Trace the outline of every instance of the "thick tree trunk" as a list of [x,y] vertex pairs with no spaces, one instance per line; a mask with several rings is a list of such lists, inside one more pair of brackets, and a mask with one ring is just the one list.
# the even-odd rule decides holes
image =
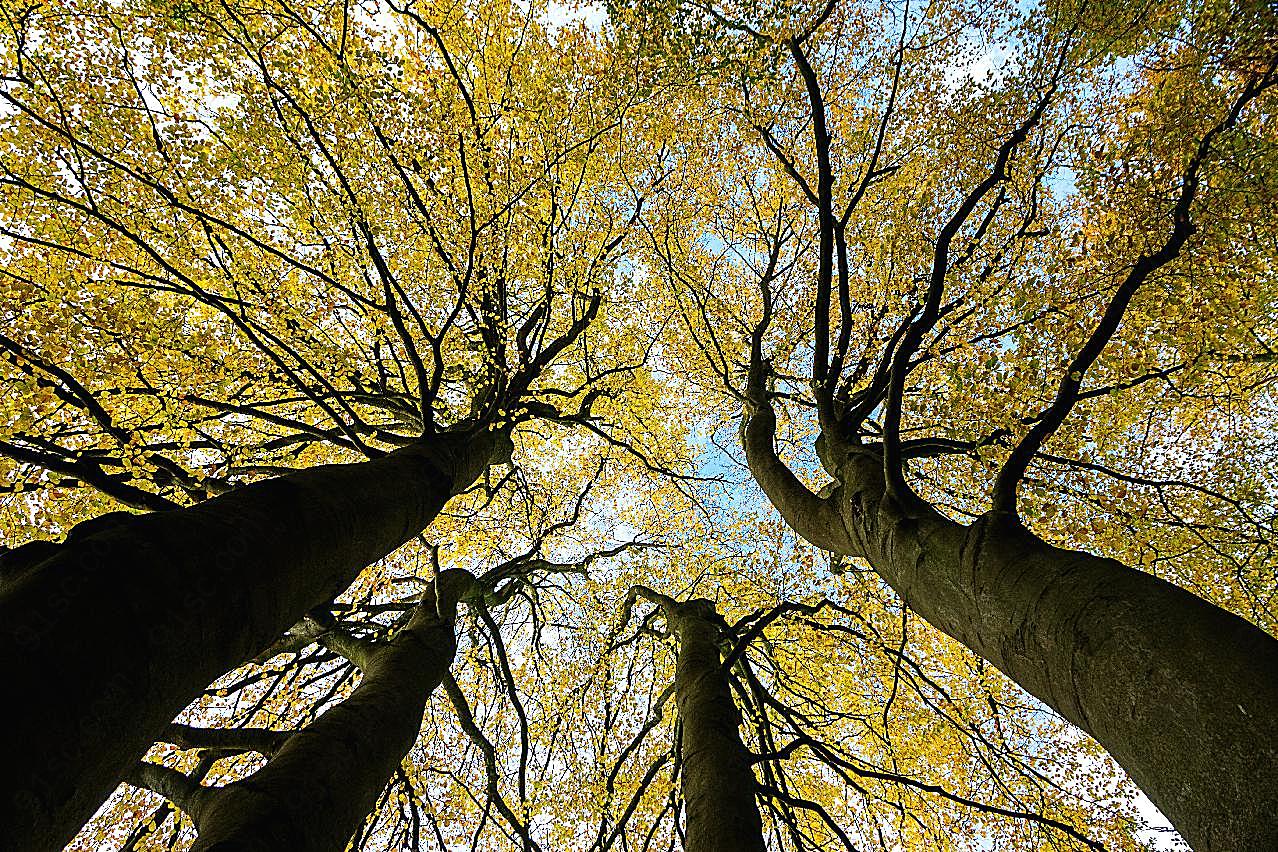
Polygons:
[[1103,745],[1197,851],[1272,852],[1278,844],[1278,640],[1243,619],[1158,578],[1110,559],[1053,547],[1009,519],[991,515],[965,527],[925,508],[909,513],[886,495],[880,460],[860,452],[835,461],[841,484],[829,499],[817,499],[781,467],[772,452],[772,422],[766,411],[746,433],[747,454],[758,481],[798,531],[825,548],[865,558],[911,609],[985,659]]
[[0,669],[4,672],[9,718],[3,728],[4,773],[0,778],[0,819],[9,849],[60,850],[179,711],[215,678],[262,650],[310,610],[335,596],[367,565],[387,554],[427,526],[450,497],[467,488],[501,450],[504,435],[487,433],[434,436],[373,461],[319,467],[241,488],[193,507],[126,518],[73,533],[41,561],[6,572],[0,592]]
[[763,852],[765,848],[756,797],[756,782],[750,754],[740,738],[741,715],[733,699],[719,651],[720,621],[710,600],[694,600],[678,605],[666,615],[680,643],[675,675],[677,708],[682,728],[680,744],[683,766],[681,783],[686,806],[686,852]]
[[221,789],[202,791],[193,815],[200,833],[192,852],[341,852],[372,809],[380,793],[417,738],[427,700],[453,663],[456,646],[454,622],[458,598],[474,581],[465,571],[446,571],[434,585],[440,598],[429,592],[406,625],[388,643],[373,650],[360,683],[350,696],[288,739],[267,764],[251,776]]

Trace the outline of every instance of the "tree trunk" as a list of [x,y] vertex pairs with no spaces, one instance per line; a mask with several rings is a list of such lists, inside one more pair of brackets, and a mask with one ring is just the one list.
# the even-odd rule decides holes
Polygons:
[[244,487],[193,507],[129,517],[75,531],[44,560],[5,573],[0,591],[0,664],[10,701],[2,751],[7,765],[0,781],[0,817],[10,849],[61,850],[173,718],[211,681],[263,649],[311,610],[339,593],[364,567],[392,551],[428,525],[449,498],[468,487],[507,443],[503,434],[486,432],[472,435],[437,435],[373,461],[318,467]]
[[865,558],[911,609],[985,659],[1104,746],[1194,848],[1203,852],[1270,852],[1278,848],[1278,646],[1278,641],[1251,623],[1154,576],[1109,559],[1053,547],[1009,519],[991,514],[966,527],[924,508],[909,513],[886,494],[880,458],[860,450],[833,461],[841,484],[828,499],[817,498],[784,469],[772,449],[773,420],[767,410],[753,418],[744,443],[757,480],[797,531],[827,549]]
[[458,598],[474,581],[465,571],[445,571],[420,603],[408,624],[371,653],[359,685],[350,696],[290,737],[266,765],[249,777],[218,790],[202,788],[192,814],[200,834],[191,852],[341,852],[375,805],[379,795],[416,740],[428,698],[452,665],[456,648],[454,621]]
[[679,641],[675,678],[677,707],[682,729],[680,744],[683,766],[681,782],[686,808],[686,852],[764,852],[762,826],[756,799],[756,782],[750,754],[740,739],[741,716],[732,696],[719,651],[720,620],[711,601],[695,600],[667,608],[667,617]]

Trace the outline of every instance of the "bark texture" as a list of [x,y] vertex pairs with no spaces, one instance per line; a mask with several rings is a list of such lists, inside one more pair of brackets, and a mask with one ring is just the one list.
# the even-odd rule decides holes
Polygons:
[[458,598],[474,581],[465,571],[445,571],[405,625],[390,641],[372,652],[359,685],[348,698],[290,737],[265,766],[249,777],[217,790],[205,790],[194,815],[200,833],[192,852],[341,852],[374,806],[379,795],[417,738],[427,699],[451,667],[456,648],[454,623]]
[[711,600],[694,600],[667,608],[667,617],[680,643],[676,668],[676,700],[682,731],[680,743],[683,765],[681,782],[686,806],[686,852],[764,852],[763,831],[756,798],[756,783],[751,757],[740,737],[741,716],[730,691],[727,673],[723,668],[719,647],[721,621]]
[[0,778],[0,819],[9,849],[61,850],[177,713],[216,677],[262,650],[311,609],[331,599],[367,565],[385,555],[425,528],[451,496],[468,487],[508,443],[503,434],[485,432],[471,435],[440,434],[367,463],[322,466],[247,486],[190,508],[123,517],[73,530],[65,543],[44,548],[46,555],[0,574],[0,661],[9,694],[23,698],[8,703],[1,748],[7,768]]
[[987,660],[1104,746],[1197,851],[1206,852],[1272,852],[1278,843],[1278,640],[1245,620],[1160,579],[1112,560],[1050,546],[1010,518],[991,514],[966,527],[923,507],[907,511],[887,494],[879,457],[857,450],[826,462],[837,471],[840,484],[828,498],[818,498],[793,479],[773,453],[771,416],[755,417],[746,433],[747,455],[757,480],[798,532],[823,547],[864,558],[913,611]]

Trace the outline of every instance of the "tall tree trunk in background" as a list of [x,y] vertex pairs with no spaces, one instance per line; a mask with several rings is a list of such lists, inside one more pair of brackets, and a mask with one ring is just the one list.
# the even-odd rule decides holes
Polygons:
[[[47,558],[0,562],[0,667],[4,672],[9,714],[3,735],[4,772],[0,780],[0,819],[8,849],[57,850],[72,838],[177,713],[214,679],[262,650],[315,607],[333,598],[367,565],[383,557],[428,526],[449,498],[467,488],[510,444],[503,433],[439,434],[369,462],[322,466],[247,486],[190,508],[134,516],[72,532],[64,545],[47,545]],[[31,545],[9,555],[21,558]]]
[[683,764],[681,783],[686,806],[686,852],[764,852],[763,831],[756,798],[757,785],[750,754],[740,738],[741,715],[733,699],[719,649],[722,621],[710,600],[695,600],[666,607],[667,618],[679,642],[675,678],[677,707],[682,730],[680,745]]
[[992,513],[965,527],[924,506],[908,511],[887,494],[880,456],[858,447],[829,452],[826,463],[840,483],[828,498],[810,493],[778,459],[773,448],[775,417],[766,406],[750,419],[744,435],[745,452],[756,480],[790,525],[818,547],[865,559],[913,611],[975,652],[1104,746],[1198,852],[1270,852],[1278,848],[1278,646],[1278,641],[1251,623],[1154,576],[1112,560],[1051,546],[1018,524]]
[[223,788],[198,787],[188,781],[180,791],[156,790],[173,798],[194,820],[200,835],[192,852],[341,852],[376,804],[377,798],[418,737],[426,701],[451,667],[456,649],[454,622],[459,598],[473,587],[473,577],[463,570],[442,571],[407,623],[386,644],[370,645],[360,662],[363,678],[351,695],[289,738],[260,770]]

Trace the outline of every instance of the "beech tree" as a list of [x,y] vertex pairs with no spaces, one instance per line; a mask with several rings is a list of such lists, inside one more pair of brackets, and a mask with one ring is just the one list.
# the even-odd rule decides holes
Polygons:
[[1274,646],[1272,329],[1275,313],[1273,12],[1261,4],[866,4],[845,0],[784,9],[649,2],[579,10],[527,3],[127,1],[56,7],[5,1],[0,149],[1,365],[0,621],[11,714],[0,793],[4,845],[22,849],[845,849],[1150,849],[1145,792],[1196,849],[1269,849],[1277,760],[1278,656]]
[[[31,391],[6,431],[3,452],[21,468],[11,490],[22,491],[30,469],[39,489],[89,488],[150,515],[110,514],[73,527],[59,546],[36,540],[4,556],[4,660],[16,689],[31,695],[17,710],[1,817],[17,845],[54,847],[68,841],[172,717],[212,680],[263,649],[311,609],[332,599],[365,567],[413,537],[490,466],[509,460],[511,428],[530,418],[584,419],[594,401],[644,359],[600,362],[582,350],[638,196],[606,204],[582,186],[591,160],[622,121],[627,94],[606,105],[602,87],[589,84],[598,114],[556,109],[511,72],[514,56],[493,57],[492,84],[532,98],[523,124],[475,109],[473,90],[491,84],[458,76],[450,49],[433,25],[406,11],[405,33],[430,46],[442,64],[403,69],[373,48],[378,22],[330,8],[143,7],[64,14],[35,7],[7,7],[6,81],[7,304],[26,321],[4,342],[11,379]],[[523,133],[545,145],[535,157],[494,158]],[[421,164],[417,146],[432,135],[449,161]],[[608,70],[581,63],[579,83]],[[522,46],[514,30],[505,34],[512,53]]]
[[[299,731],[267,746],[268,763],[251,775],[223,788],[202,787],[180,772],[158,764],[142,761],[128,776],[131,783],[156,791],[183,809],[197,825],[201,837],[194,848],[213,849],[342,848],[358,828],[419,732],[425,701],[446,675],[456,648],[452,627],[460,597],[477,589],[475,577],[455,569],[438,574],[407,621],[384,646],[367,642],[336,628],[321,629],[320,641],[347,657],[364,675],[358,687],[342,702]],[[179,727],[175,738],[188,745],[199,740],[199,734]]]
[[[1271,10],[1252,6],[1131,9],[1132,19],[1106,19],[1111,9],[1050,4],[1032,16],[1006,9],[987,24],[1007,44],[1024,44],[997,79],[972,81],[938,96],[945,14],[898,15],[895,34],[854,6],[831,3],[760,23],[746,7],[687,11],[692,22],[735,32],[784,70],[797,96],[788,99],[735,80],[741,133],[752,131],[772,168],[750,158],[738,197],[751,206],[722,230],[717,251],[654,228],[654,251],[697,310],[694,333],[711,365],[745,409],[740,440],[753,477],[790,526],[823,551],[864,560],[916,613],[984,658],[1103,745],[1197,849],[1263,849],[1275,844],[1272,791],[1278,788],[1278,642],[1253,622],[1159,577],[1086,550],[1070,531],[1033,524],[1065,477],[1098,474],[1119,484],[1196,492],[1246,513],[1230,484],[1217,488],[1144,476],[1087,451],[1104,433],[1084,426],[1064,457],[1056,435],[1078,409],[1132,405],[1122,395],[1148,388],[1149,417],[1176,418],[1186,396],[1205,406],[1254,397],[1255,388],[1198,390],[1233,363],[1268,361],[1267,337],[1259,324],[1246,328],[1262,349],[1204,318],[1181,315],[1191,339],[1163,339],[1159,322],[1124,322],[1150,289],[1183,286],[1272,294],[1272,256],[1266,248],[1243,269],[1194,267],[1237,238],[1235,220],[1272,193],[1272,88],[1277,81]],[[808,487],[775,452],[778,405],[797,406],[816,431],[815,452],[829,481]],[[1068,155],[1071,147],[1092,144],[1098,131],[1109,135],[1118,167],[1107,173]],[[714,322],[706,305],[731,313],[733,275],[756,282],[755,312]],[[888,71],[876,104],[868,105],[856,94],[861,62]],[[1006,399],[980,395],[984,411],[961,399],[965,382],[985,382]],[[1060,247],[1044,243],[1070,229],[1083,249],[1062,263]],[[954,179],[935,186],[933,172],[954,155],[966,157]],[[1103,65],[1116,54],[1134,57],[1132,80]],[[1064,166],[1085,186],[1069,193],[1051,185]],[[938,127],[948,127],[961,141],[948,151]],[[920,180],[917,202],[902,206],[898,199]],[[941,143],[918,140],[918,126],[929,127]],[[843,45],[879,38],[864,52]],[[1051,328],[1054,313],[1068,316],[1066,328]],[[1272,626],[1269,608],[1250,613]]]
[[700,598],[680,603],[647,587],[635,586],[627,603],[628,609],[639,596],[658,606],[678,644],[677,663],[674,677],[675,699],[681,724],[679,747],[684,766],[681,777],[682,794],[687,812],[686,848],[700,850],[764,850],[765,844],[756,797],[757,782],[751,767],[753,757],[740,738],[741,715],[732,695],[720,648],[727,625],[716,611],[714,602]]

